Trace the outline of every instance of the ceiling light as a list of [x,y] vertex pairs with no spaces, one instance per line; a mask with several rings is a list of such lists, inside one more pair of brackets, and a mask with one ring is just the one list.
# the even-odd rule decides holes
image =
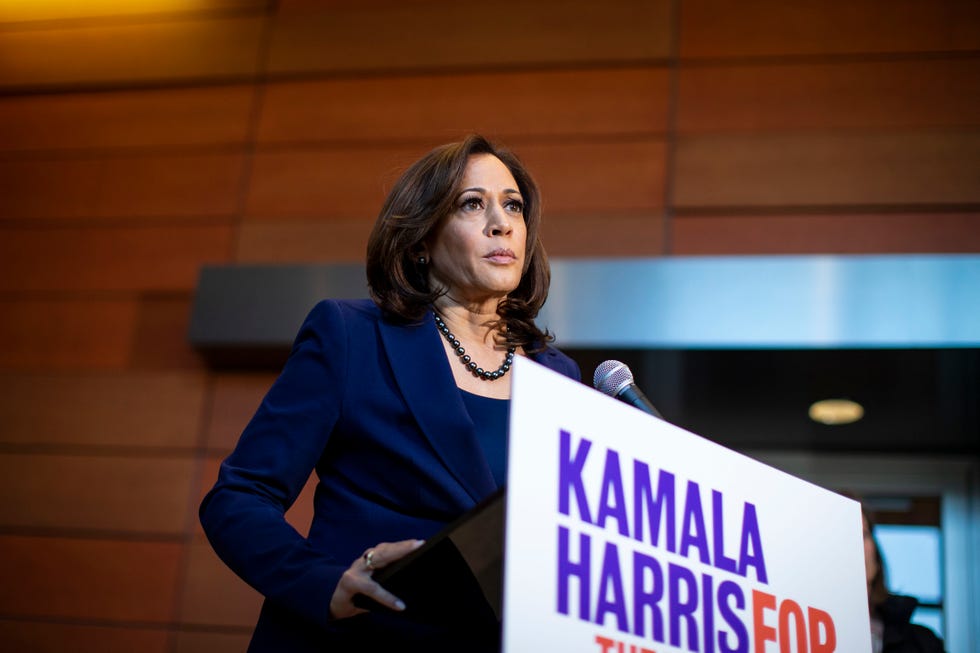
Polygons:
[[859,403],[846,399],[824,399],[811,405],[808,413],[811,420],[826,425],[839,425],[852,423],[861,419],[864,414],[864,409]]

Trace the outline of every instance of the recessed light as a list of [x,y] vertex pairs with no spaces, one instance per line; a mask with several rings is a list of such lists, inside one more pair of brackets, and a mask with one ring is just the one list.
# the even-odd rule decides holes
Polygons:
[[840,425],[852,423],[861,419],[865,413],[862,406],[856,402],[846,399],[826,399],[813,403],[809,409],[809,418],[816,422],[827,425]]

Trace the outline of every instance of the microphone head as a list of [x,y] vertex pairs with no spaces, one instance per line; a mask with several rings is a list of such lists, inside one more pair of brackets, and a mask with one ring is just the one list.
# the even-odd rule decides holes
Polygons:
[[634,378],[632,373],[628,366],[619,361],[613,360],[608,360],[599,364],[594,372],[593,384],[596,389],[605,394],[612,397],[617,397],[622,390],[634,382]]

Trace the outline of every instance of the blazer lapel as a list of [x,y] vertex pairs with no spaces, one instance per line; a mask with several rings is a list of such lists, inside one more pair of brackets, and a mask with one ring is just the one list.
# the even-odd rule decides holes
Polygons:
[[421,323],[401,326],[382,320],[380,326],[382,340],[397,383],[419,425],[446,467],[476,503],[496,489],[491,472],[476,437],[474,425],[468,414],[457,389],[436,328],[432,317],[429,313]]

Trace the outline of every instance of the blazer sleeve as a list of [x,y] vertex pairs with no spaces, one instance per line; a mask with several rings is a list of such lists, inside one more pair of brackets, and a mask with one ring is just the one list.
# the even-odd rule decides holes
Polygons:
[[303,488],[323,451],[342,407],[348,357],[347,336],[341,311],[333,302],[321,302],[312,310],[300,330],[287,363],[243,433],[235,449],[221,465],[217,482],[200,506],[200,521],[216,553],[233,571],[269,599],[325,627],[329,622],[329,601],[350,560],[334,560],[315,550],[283,517]]

